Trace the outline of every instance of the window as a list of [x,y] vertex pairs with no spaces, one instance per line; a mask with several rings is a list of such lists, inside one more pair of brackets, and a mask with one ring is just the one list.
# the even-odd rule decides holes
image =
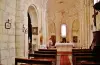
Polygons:
[[61,27],[61,37],[64,37],[62,38],[66,37],[66,24],[62,24]]
[[95,4],[100,1],[100,0],[94,0],[94,4]]

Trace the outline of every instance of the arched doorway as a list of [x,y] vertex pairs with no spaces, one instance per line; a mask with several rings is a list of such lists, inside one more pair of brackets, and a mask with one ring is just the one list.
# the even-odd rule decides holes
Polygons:
[[28,11],[27,15],[28,13],[28,44],[29,48],[28,48],[30,53],[34,51],[34,49],[35,51],[38,44],[38,24],[37,11],[35,6],[34,5],[30,5],[32,6],[29,6]]

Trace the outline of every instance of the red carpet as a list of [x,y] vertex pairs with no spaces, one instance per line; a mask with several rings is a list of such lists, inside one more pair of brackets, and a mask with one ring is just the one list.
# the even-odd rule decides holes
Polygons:
[[70,53],[64,52],[60,52],[61,56],[60,57],[60,65],[71,65],[70,60],[67,54],[71,54]]

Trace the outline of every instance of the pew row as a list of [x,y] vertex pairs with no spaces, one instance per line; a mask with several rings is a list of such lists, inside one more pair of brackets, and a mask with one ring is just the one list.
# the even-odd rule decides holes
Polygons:
[[40,58],[44,59],[48,59],[52,60],[52,65],[56,65],[56,55],[54,54],[45,54],[36,53],[32,54],[29,54],[29,58],[31,59],[35,59],[33,58],[38,59]]
[[90,49],[72,49],[72,53],[91,53],[93,51]]
[[38,51],[53,51],[57,52],[57,49],[38,49]]
[[46,65],[52,65],[52,60],[48,59],[31,59],[19,58],[15,58],[15,65],[18,65],[18,63],[27,63],[25,65],[29,64],[33,64]]
[[[89,49],[73,49],[72,51],[72,55],[73,65],[100,65],[100,62],[95,62],[96,58],[94,57],[95,53],[93,53],[93,51]],[[99,59],[98,58],[98,60],[99,60]]]
[[78,62],[86,60],[89,61],[93,56],[92,55],[92,51],[89,49],[72,49],[72,57],[73,65],[77,65],[77,63],[80,63]]
[[75,61],[73,65],[78,65],[82,63],[83,62],[84,62],[88,61],[86,62],[91,61],[92,63],[93,57],[94,56],[75,56],[75,60],[74,58]]
[[34,51],[34,53],[46,54],[53,54],[57,55],[57,52],[55,51]]
[[51,58],[56,59],[56,55],[54,54],[45,54],[36,53],[32,54],[28,54],[29,58],[33,57],[34,58]]
[[93,62],[89,61],[83,61],[77,64],[78,65],[100,65],[100,63]]
[[57,59],[57,49],[38,49],[38,53],[45,54],[55,54],[55,65],[56,65]]

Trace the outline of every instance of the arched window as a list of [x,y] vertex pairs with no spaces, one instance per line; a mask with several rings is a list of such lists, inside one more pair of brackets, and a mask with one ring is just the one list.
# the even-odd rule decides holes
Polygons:
[[94,4],[95,4],[100,1],[100,0],[94,0]]
[[66,37],[66,24],[62,24],[61,27],[61,37],[64,38]]

